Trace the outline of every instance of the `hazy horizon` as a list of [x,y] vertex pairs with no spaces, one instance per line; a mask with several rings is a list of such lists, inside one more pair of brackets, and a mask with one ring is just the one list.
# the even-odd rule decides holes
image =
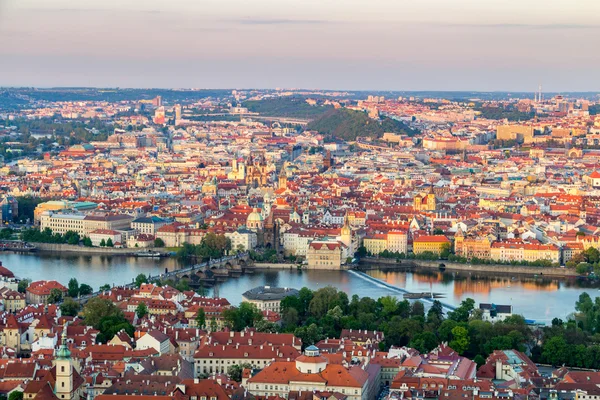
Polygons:
[[0,86],[19,87],[178,88],[297,88],[324,90],[375,91],[456,91],[533,93],[541,82],[545,92],[600,92],[597,68],[600,63],[600,21],[600,2],[588,0],[567,3],[556,0],[489,0],[485,2],[470,0],[303,0],[255,0],[251,2],[240,0],[173,0],[167,3],[156,0],[91,0],[85,1],[1,0],[0,8]]

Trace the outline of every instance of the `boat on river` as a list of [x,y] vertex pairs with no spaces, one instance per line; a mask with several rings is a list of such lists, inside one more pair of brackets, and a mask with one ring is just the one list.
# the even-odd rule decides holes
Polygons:
[[139,257],[147,257],[158,258],[163,256],[164,255],[159,252],[157,252],[149,250],[145,250],[141,251],[134,253],[134,256]]

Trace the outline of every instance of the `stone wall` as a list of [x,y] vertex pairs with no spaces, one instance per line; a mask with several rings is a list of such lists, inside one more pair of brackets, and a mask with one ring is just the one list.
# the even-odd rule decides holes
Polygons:
[[163,251],[166,249],[162,248],[146,248],[142,249],[130,248],[91,247],[63,244],[40,243],[32,243],[37,247],[38,251],[49,252],[66,252],[84,254],[94,254],[117,255],[129,255],[141,250]]

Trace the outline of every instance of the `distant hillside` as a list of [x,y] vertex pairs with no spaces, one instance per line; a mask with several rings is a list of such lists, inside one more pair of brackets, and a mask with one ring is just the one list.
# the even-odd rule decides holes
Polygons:
[[17,97],[11,93],[7,92],[0,92],[0,110],[15,110],[29,103],[27,101]]
[[412,136],[418,133],[403,123],[386,117],[380,122],[369,118],[365,112],[346,109],[334,109],[325,113],[321,116],[308,124],[307,129],[319,131],[321,133],[337,137],[346,140],[353,141],[360,137],[381,138],[385,132],[392,132]]
[[332,106],[314,105],[309,105],[304,97],[294,96],[289,96],[263,100],[247,101],[243,103],[243,106],[248,108],[249,111],[258,113],[264,116],[312,119],[322,114],[326,111],[333,108]]

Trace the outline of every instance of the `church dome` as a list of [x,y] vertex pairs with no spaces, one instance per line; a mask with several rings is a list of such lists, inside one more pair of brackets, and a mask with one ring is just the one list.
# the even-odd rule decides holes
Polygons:
[[248,215],[246,223],[247,227],[251,229],[260,229],[262,228],[264,223],[264,219],[262,215],[257,211],[259,210],[255,208],[252,212]]

